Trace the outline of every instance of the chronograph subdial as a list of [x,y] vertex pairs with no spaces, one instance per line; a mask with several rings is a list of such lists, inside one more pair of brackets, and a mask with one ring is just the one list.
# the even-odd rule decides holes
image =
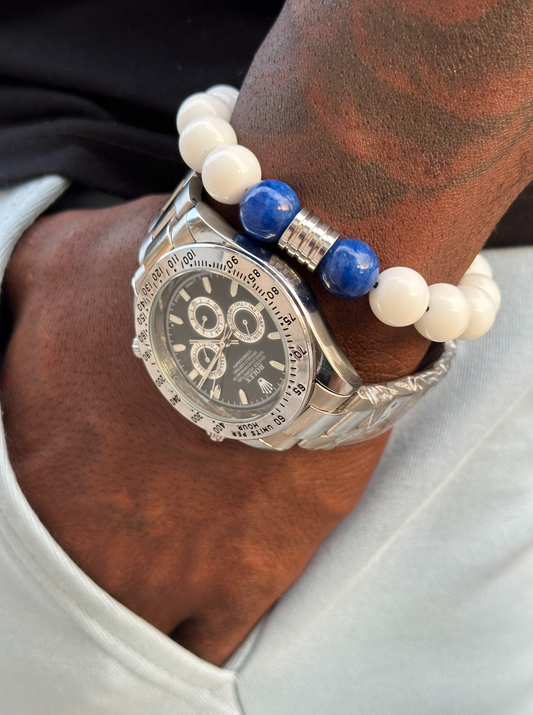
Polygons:
[[206,338],[211,339],[218,338],[223,332],[225,325],[224,315],[219,305],[213,300],[205,296],[195,297],[189,304],[188,309],[189,321],[196,332]]
[[264,307],[260,304],[255,306],[249,302],[243,301],[237,301],[229,307],[227,315],[228,324],[235,337],[241,341],[247,343],[254,343],[262,339],[265,332],[265,322],[261,312]]
[[[209,370],[208,379],[217,380],[225,374],[227,366],[226,356],[219,350],[221,344],[217,342],[206,342],[195,342],[191,348],[191,361],[196,372],[203,378]],[[216,364],[211,368],[213,360],[216,360]]]

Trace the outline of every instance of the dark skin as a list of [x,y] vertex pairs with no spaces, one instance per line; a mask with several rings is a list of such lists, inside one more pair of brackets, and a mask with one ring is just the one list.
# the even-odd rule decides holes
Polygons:
[[[9,265],[3,296],[14,316],[14,328],[2,372],[2,402],[11,461],[27,498],[53,536],[86,573],[122,603],[202,657],[219,665],[231,654],[262,615],[300,574],[322,540],[357,503],[386,446],[387,436],[352,447],[312,453],[296,448],[284,453],[264,454],[230,441],[215,446],[199,429],[184,420],[158,395],[142,364],[130,354],[133,323],[129,285],[139,244],[163,197],[148,197],[114,209],[65,213],[38,220],[20,242]],[[444,4],[419,0],[349,2],[302,0],[288,3],[250,68],[232,119],[241,143],[257,153],[265,176],[288,181],[306,204],[344,233],[370,242],[383,267],[406,265],[420,271],[428,281],[457,283],[512,200],[532,178],[531,1],[453,0]],[[340,303],[313,282],[318,298],[341,345],[366,382],[384,380],[413,372],[429,346],[413,328],[391,329],[374,319],[365,300]]]

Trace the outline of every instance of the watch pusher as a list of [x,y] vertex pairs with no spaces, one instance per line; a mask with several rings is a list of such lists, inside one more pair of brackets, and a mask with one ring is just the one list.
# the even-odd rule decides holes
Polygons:
[[133,353],[136,358],[141,359],[142,355],[138,339],[137,337],[134,337],[132,341],[131,348]]

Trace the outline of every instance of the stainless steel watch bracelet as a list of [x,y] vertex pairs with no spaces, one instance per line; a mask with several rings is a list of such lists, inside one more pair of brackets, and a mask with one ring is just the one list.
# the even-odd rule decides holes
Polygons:
[[[419,373],[382,384],[358,385],[349,393],[339,394],[315,380],[308,405],[290,425],[284,430],[257,440],[243,440],[252,447],[274,450],[285,450],[297,445],[308,450],[329,449],[342,444],[346,445],[371,439],[389,430],[397,420],[416,404],[423,395],[446,375],[456,354],[456,342],[452,341],[443,345],[442,351],[433,363]],[[181,182],[151,225],[139,251],[139,268],[133,283],[140,282],[147,269],[166,252],[187,242],[203,241],[202,230],[193,237],[189,231],[180,231],[180,224],[201,199],[202,189],[201,179],[191,172]],[[205,240],[212,240],[213,233],[211,227],[206,227]],[[221,226],[226,224],[220,216]]]
[[329,449],[342,444],[347,445],[371,439],[389,430],[398,419],[411,409],[428,390],[439,382],[447,373],[456,354],[456,341],[451,341],[444,344],[441,354],[429,367],[418,373],[386,383],[361,385],[352,395],[342,398],[343,402],[333,407],[334,399],[332,394],[329,399],[322,397],[322,407],[313,405],[313,397],[311,403],[287,429],[268,439],[269,445],[281,450],[297,444],[306,450]]

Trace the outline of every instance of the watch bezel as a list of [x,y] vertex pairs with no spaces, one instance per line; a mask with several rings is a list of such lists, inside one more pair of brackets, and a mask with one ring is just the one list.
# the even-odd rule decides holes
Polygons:
[[[135,301],[135,318],[136,332],[143,361],[154,383],[164,397],[182,416],[218,438],[229,438],[243,441],[260,439],[281,432],[289,426],[309,402],[312,384],[316,373],[316,346],[305,320],[305,306],[301,304],[299,292],[307,296],[291,271],[280,271],[275,267],[279,260],[272,255],[272,264],[263,257],[259,258],[237,245],[203,242],[180,246],[165,253],[146,271],[138,288],[138,296]],[[289,356],[289,374],[287,382],[277,401],[270,405],[266,414],[243,423],[212,416],[199,404],[195,403],[179,384],[185,379],[170,358],[164,365],[152,333],[153,312],[159,297],[169,282],[188,273],[211,270],[231,276],[245,285],[262,299],[270,309],[286,339]],[[271,292],[274,285],[279,291],[278,296]]]

